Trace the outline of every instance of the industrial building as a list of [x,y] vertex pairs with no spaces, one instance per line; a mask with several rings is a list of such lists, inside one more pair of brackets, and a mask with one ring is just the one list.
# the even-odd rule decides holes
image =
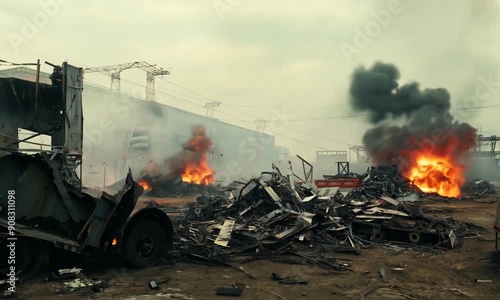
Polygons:
[[[98,187],[111,184],[125,178],[129,167],[137,177],[145,167],[153,165],[159,168],[166,168],[165,161],[182,150],[182,145],[192,137],[191,126],[203,125],[213,143],[208,154],[209,165],[216,171],[216,182],[228,184],[233,180],[250,177],[270,168],[275,155],[275,141],[274,136],[226,123],[212,117],[197,114],[153,101],[146,101],[132,95],[116,92],[104,87],[85,83],[83,94],[84,134],[84,146],[82,168],[82,180],[85,185]],[[19,67],[0,71],[0,76],[35,81],[37,71],[24,67]],[[49,73],[40,73],[40,82],[50,84]]]

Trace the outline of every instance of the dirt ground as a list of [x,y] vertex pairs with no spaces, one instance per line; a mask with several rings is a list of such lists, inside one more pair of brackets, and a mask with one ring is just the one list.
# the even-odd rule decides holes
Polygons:
[[[60,282],[45,282],[43,277],[17,286],[16,298],[21,299],[223,299],[228,297],[214,295],[217,287],[230,286],[237,282],[245,285],[241,299],[441,299],[500,299],[500,254],[494,254],[495,244],[495,235],[493,225],[496,208],[495,197],[491,197],[480,202],[468,200],[441,202],[427,201],[423,203],[424,210],[431,216],[450,216],[458,220],[471,222],[486,229],[479,238],[465,239],[461,248],[440,252],[418,251],[398,251],[386,249],[380,246],[368,249],[363,249],[360,255],[332,253],[335,258],[346,260],[352,267],[352,271],[329,271],[318,266],[304,265],[293,265],[262,260],[243,264],[246,271],[256,278],[251,278],[243,272],[230,268],[205,266],[181,262],[140,270],[127,270],[120,267],[103,271],[86,273],[89,278],[103,279],[110,278],[108,288],[98,294],[87,290],[74,291],[60,294],[56,291],[62,287]],[[308,285],[282,285],[272,280],[270,276],[272,272],[285,276],[294,276],[307,281]],[[148,281],[168,278],[169,282],[160,284],[159,290],[151,290],[148,286]],[[160,202],[174,206],[182,205],[191,199],[165,199]],[[386,282],[380,273],[381,267],[386,272]],[[474,282],[478,279],[493,281],[485,283]]]

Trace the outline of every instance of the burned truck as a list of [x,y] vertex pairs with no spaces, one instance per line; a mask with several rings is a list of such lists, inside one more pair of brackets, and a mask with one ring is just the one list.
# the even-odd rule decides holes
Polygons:
[[[79,254],[117,252],[123,256],[124,261],[135,267],[148,267],[159,263],[172,247],[174,234],[170,218],[162,211],[154,206],[137,209],[136,204],[144,189],[133,180],[130,170],[120,190],[115,193],[87,189],[82,184],[81,168],[83,151],[83,106],[82,102],[83,70],[65,63],[60,66],[48,63],[54,68],[49,85],[40,83],[37,76],[36,82],[10,78],[0,78],[0,231],[1,273],[6,274],[14,268],[17,275],[27,279],[48,266],[51,252],[57,248]],[[42,135],[50,136],[50,146],[41,150],[39,143],[32,142],[33,138]],[[19,139],[18,129],[30,130],[33,134],[27,138]],[[32,147],[21,148],[26,144]]]

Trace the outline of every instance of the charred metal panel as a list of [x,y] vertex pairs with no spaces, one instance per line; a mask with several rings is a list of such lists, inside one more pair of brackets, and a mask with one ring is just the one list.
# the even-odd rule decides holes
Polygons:
[[67,189],[60,175],[59,171],[55,162],[51,161],[49,155],[43,152],[42,156],[46,163],[52,173],[53,183],[57,189],[61,198],[61,199],[65,206],[68,214],[70,215],[73,221],[78,222],[88,219],[86,215],[79,215],[77,210],[78,210],[68,193]]
[[[59,235],[45,232],[44,231],[20,224],[16,224],[16,233],[20,235],[34,238],[48,241],[52,242],[56,246],[67,249],[74,252],[80,253],[83,248],[82,245],[75,241]],[[8,227],[8,219],[0,217],[0,227]]]
[[[11,190],[15,190],[16,194],[16,219],[21,220],[28,225],[37,225],[41,228],[46,228],[55,232],[72,236],[76,235],[81,225],[78,221],[74,221],[69,213],[68,208],[63,199],[54,182],[54,174],[51,169],[40,156],[30,156],[22,154],[11,154],[0,158],[0,191],[5,191],[0,193],[0,204],[3,208],[0,216],[6,215],[7,209],[7,198],[6,191]],[[82,221],[87,220],[91,213],[96,203],[86,197],[67,194],[67,199],[72,209],[75,219]],[[71,190],[72,187],[63,184],[63,188]]]
[[[101,239],[107,228],[114,229],[113,227],[120,228],[132,211],[135,206],[135,204],[142,191],[136,185],[132,178],[130,170],[123,187],[114,197],[108,194],[103,192],[95,209],[92,215],[87,222],[88,227],[85,244],[94,247],[100,247]],[[79,238],[85,228],[85,226],[80,234]]]
[[87,232],[87,236],[85,244],[95,247],[99,247],[102,234],[103,234],[106,227],[110,218],[115,210],[117,206],[116,199],[105,193],[103,193],[89,221],[90,222],[88,228]]
[[82,91],[83,89],[83,70],[65,63],[62,66],[62,109],[64,113],[64,121],[61,122],[62,128],[55,133],[53,137],[53,145],[59,145],[63,146],[63,150],[66,155],[77,156],[82,156],[83,132]]

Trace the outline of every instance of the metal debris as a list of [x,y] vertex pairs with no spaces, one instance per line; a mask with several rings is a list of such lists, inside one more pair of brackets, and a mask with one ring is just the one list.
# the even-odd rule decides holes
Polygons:
[[486,180],[480,179],[477,179],[473,180],[468,180],[464,186],[462,188],[462,192],[466,194],[470,198],[479,198],[487,194],[495,194],[496,192],[494,185]]
[[241,283],[236,283],[235,285],[218,288],[216,291],[216,295],[223,296],[235,296],[237,297],[242,295],[243,291],[244,285],[240,284]]
[[306,284],[309,282],[302,280],[298,279],[295,277],[283,277],[276,273],[271,273],[271,278],[279,283],[290,285],[288,284]]
[[273,172],[263,172],[260,177],[251,179],[246,183],[236,183],[223,195],[207,195],[199,197],[195,203],[190,204],[184,218],[179,222],[177,244],[181,258],[191,261],[226,266],[232,266],[225,261],[231,256],[251,256],[250,260],[263,258],[290,263],[311,264],[338,270],[350,270],[350,264],[325,256],[329,253],[316,250],[326,250],[359,254],[359,249],[374,243],[379,243],[390,249],[400,249],[416,246],[455,248],[460,244],[460,238],[473,235],[476,228],[468,227],[466,223],[454,221],[450,218],[429,218],[414,200],[413,195],[421,193],[405,178],[400,176],[395,168],[381,167],[370,168],[368,173],[360,176],[361,182],[359,187],[342,194],[338,189],[318,189],[311,183],[293,179],[292,175],[283,175],[277,167],[273,166]]

